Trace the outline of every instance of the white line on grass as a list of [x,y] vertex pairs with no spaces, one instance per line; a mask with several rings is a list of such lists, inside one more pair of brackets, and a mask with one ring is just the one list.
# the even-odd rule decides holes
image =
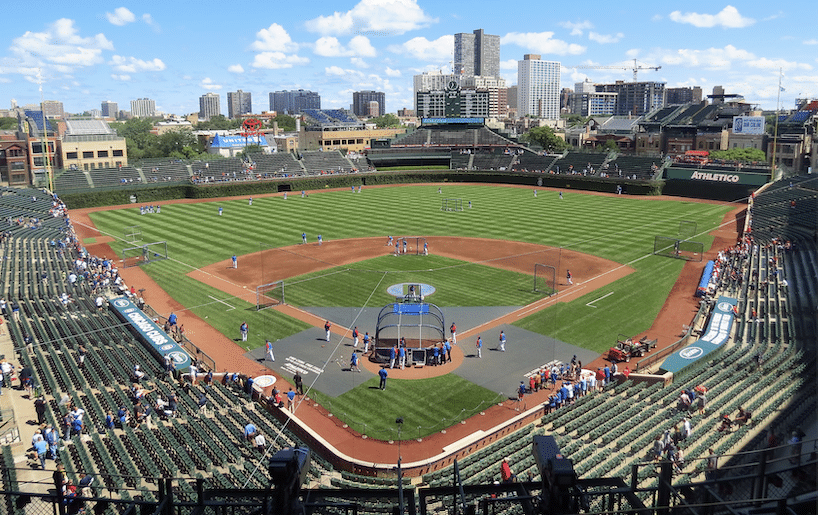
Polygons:
[[594,308],[597,308],[597,306],[593,306],[594,303],[607,297],[611,295],[615,292],[611,292],[590,302],[586,303],[586,307],[587,306]]
[[236,309],[236,307],[231,305],[224,301],[219,299],[211,295],[208,295],[208,297],[219,303],[226,305],[229,309],[225,310],[227,311],[234,310]]

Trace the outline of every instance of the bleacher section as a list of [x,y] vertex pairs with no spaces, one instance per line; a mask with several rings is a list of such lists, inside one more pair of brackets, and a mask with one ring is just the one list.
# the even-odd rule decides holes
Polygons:
[[90,174],[79,169],[70,169],[55,172],[54,187],[56,191],[60,192],[86,189],[91,187],[90,178]]
[[638,180],[651,180],[655,171],[654,167],[659,168],[663,163],[655,158],[635,156],[618,155],[614,160],[609,162],[606,172],[611,178],[630,177],[635,175]]
[[302,154],[301,162],[307,173],[313,175],[318,174],[347,173],[358,168],[352,163],[343,155],[338,151],[304,151]]
[[[59,456],[71,476],[81,469],[97,476],[104,487],[115,489],[126,487],[139,490],[155,484],[159,477],[205,477],[209,488],[267,487],[269,480],[262,453],[242,439],[244,426],[250,421],[266,435],[271,453],[285,446],[304,444],[265,409],[251,401],[236,384],[215,381],[211,387],[178,384],[163,379],[163,366],[110,311],[95,308],[92,279],[79,278],[75,287],[65,281],[81,254],[76,241],[66,246],[56,243],[69,235],[64,218],[50,216],[51,198],[36,190],[3,189],[0,196],[0,217],[14,219],[13,225],[4,228],[12,234],[3,241],[0,268],[0,296],[20,306],[20,318],[6,315],[5,320],[19,356],[19,364],[32,368],[36,382],[50,401],[45,419],[62,433],[62,419],[69,407],[59,399],[67,399],[85,410],[83,436],[71,436],[71,444],[63,447]],[[142,381],[148,391],[141,403],[152,407],[159,397],[177,396],[178,404],[177,416],[161,419],[155,412],[148,421],[106,430],[106,416],[124,407],[133,417],[136,405],[129,389],[133,381],[132,369],[137,363],[147,376]],[[331,477],[331,467],[320,458],[313,460],[311,478]],[[40,218],[43,226],[35,229],[15,221],[19,219]],[[81,346],[88,352],[81,367],[78,353]],[[59,296],[68,291],[72,301],[64,305]],[[198,402],[203,395],[208,401],[204,411]],[[25,346],[26,334],[31,337],[31,345]]]
[[88,171],[94,187],[98,187],[102,188],[106,187],[121,186],[128,184],[138,184],[142,183],[142,178],[138,170],[130,166],[118,168],[96,169]]
[[178,159],[144,159],[133,165],[141,168],[147,182],[178,182],[189,181],[191,174],[187,164],[183,161]]

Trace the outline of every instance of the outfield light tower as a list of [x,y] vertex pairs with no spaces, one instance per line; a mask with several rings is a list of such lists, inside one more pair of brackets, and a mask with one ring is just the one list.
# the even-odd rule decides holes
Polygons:
[[397,464],[398,486],[399,508],[399,514],[403,515],[405,510],[403,490],[403,486],[401,464],[401,434],[404,421],[403,417],[398,417],[395,421],[398,428],[398,457]]

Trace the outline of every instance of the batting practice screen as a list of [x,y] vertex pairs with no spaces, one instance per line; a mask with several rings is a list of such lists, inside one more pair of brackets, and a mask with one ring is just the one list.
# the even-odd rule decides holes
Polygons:
[[682,240],[685,240],[694,236],[697,234],[697,222],[693,221],[683,221],[679,221],[678,238]]
[[160,260],[168,259],[167,245],[167,241],[162,241],[145,244],[140,246],[130,247],[123,249],[122,256],[123,267],[129,267],[141,265]]
[[426,238],[422,237],[399,237],[395,239],[395,246],[394,255],[426,255],[428,252],[428,247]]
[[276,282],[260,285],[256,287],[256,311],[281,304],[284,304],[284,281],[276,281]]
[[683,259],[690,261],[702,261],[703,249],[703,243],[689,240],[681,240],[676,238],[661,236],[655,236],[654,247],[653,254]]
[[554,266],[537,263],[534,266],[534,291],[536,292],[543,293],[549,296],[556,293],[556,269]]
[[463,203],[461,198],[443,198],[441,206],[441,211],[463,211]]

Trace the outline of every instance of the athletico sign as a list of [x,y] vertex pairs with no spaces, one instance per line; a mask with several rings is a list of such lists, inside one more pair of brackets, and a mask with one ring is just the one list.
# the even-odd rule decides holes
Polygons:
[[697,172],[693,172],[689,179],[694,180],[703,180],[721,182],[729,182],[736,183],[740,182],[740,177],[737,175],[729,174],[713,173]]
[[672,180],[701,181],[758,186],[765,184],[769,178],[769,174],[765,173],[757,173],[738,171],[719,172],[711,169],[670,167],[665,170],[665,179]]
[[164,331],[161,327],[148,317],[125,296],[112,300],[110,304],[121,319],[129,323],[137,333],[140,340],[149,346],[159,358],[164,359],[164,355],[170,355],[176,365],[176,370],[186,372],[191,363],[190,356],[174,341]]

